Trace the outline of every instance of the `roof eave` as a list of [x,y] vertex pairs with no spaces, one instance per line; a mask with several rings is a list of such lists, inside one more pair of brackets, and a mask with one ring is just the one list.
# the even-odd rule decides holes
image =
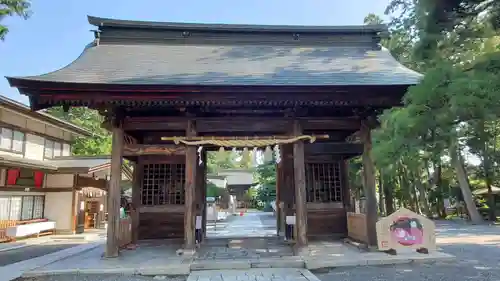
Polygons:
[[286,32],[317,33],[376,33],[385,32],[389,29],[386,24],[370,25],[344,26],[311,26],[277,25],[261,25],[239,24],[213,24],[166,22],[143,21],[123,20],[97,17],[88,15],[88,22],[97,27],[112,27],[148,29],[188,30],[215,31],[224,32],[269,32],[273,33]]

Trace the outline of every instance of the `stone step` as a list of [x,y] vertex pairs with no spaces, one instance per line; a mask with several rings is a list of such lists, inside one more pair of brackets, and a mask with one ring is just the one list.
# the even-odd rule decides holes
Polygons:
[[199,280],[208,281],[241,281],[243,280],[248,281],[252,280],[263,281],[321,281],[317,277],[308,270],[295,268],[261,268],[259,269],[250,269],[228,270],[223,270],[217,271],[213,270],[207,271],[199,271],[193,272],[188,276],[187,281],[201,281]]
[[262,268],[297,268],[301,269],[305,268],[305,262],[300,257],[295,256],[291,257],[271,258],[248,259],[227,260],[218,259],[199,261],[194,261],[190,267],[191,271],[214,270],[226,270],[239,269]]

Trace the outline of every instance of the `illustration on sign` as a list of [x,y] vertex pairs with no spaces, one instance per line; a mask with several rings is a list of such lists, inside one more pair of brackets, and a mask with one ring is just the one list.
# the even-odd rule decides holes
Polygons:
[[378,249],[382,251],[409,249],[420,251],[425,250],[426,252],[436,250],[435,233],[435,226],[434,222],[427,218],[404,208],[402,208],[386,217],[381,218],[376,225]]
[[390,227],[391,234],[393,239],[398,243],[404,246],[418,245],[423,243],[423,227],[419,220],[416,218],[403,217],[399,217]]

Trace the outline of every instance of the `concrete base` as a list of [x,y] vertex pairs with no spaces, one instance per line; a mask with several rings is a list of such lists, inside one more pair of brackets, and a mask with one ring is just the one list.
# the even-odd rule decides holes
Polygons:
[[104,247],[100,247],[84,253],[64,258],[41,267],[31,269],[22,275],[28,277],[47,275],[74,274],[115,274],[138,275],[185,275],[196,272],[203,271],[247,270],[276,268],[303,269],[313,270],[329,268],[360,266],[368,266],[413,263],[413,262],[424,263],[444,262],[455,261],[454,256],[440,252],[432,252],[428,254],[421,254],[414,252],[398,254],[394,256],[381,252],[365,252],[355,251],[353,247],[348,247],[340,242],[330,242],[312,243],[306,248],[300,250],[301,256],[293,256],[225,259],[200,259],[178,256],[174,253],[179,246],[159,244],[140,244],[136,250],[124,251],[119,259],[102,259],[101,257]]

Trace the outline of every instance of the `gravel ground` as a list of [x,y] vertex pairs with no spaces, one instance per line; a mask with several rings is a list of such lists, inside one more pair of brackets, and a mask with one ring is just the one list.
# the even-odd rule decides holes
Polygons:
[[451,263],[419,264],[396,265],[394,266],[362,267],[338,269],[333,269],[328,272],[318,273],[315,275],[323,281],[376,281],[388,280],[395,281],[415,281],[424,280],[457,281],[468,280],[481,281],[500,280],[500,226],[470,226],[462,224],[452,223],[438,223],[438,242],[443,251],[455,255],[457,260]]

